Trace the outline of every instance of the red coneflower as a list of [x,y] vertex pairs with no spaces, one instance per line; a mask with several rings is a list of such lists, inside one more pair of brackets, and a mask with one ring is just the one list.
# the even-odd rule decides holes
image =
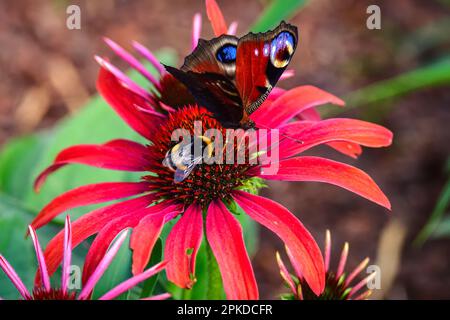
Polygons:
[[282,295],[282,298],[288,300],[361,300],[366,299],[372,294],[370,289],[364,290],[360,293],[357,293],[372,280],[376,276],[376,272],[373,272],[369,275],[355,284],[353,282],[367,266],[369,262],[369,258],[365,258],[351,273],[345,273],[345,267],[347,260],[349,249],[349,245],[346,241],[342,250],[337,270],[330,268],[331,244],[331,233],[327,229],[325,241],[325,253],[324,257],[325,261],[326,275],[325,290],[319,295],[315,294],[303,278],[301,268],[293,258],[288,248],[287,253],[295,272],[295,276],[289,273],[281,258],[277,251],[276,257],[280,270],[280,274],[291,291],[291,293]]
[[[63,258],[61,286],[56,288],[51,286],[49,274],[44,256],[36,234],[34,229],[30,226],[28,231],[31,235],[37,258],[39,275],[42,280],[40,284],[36,284],[30,293],[16,272],[4,257],[0,253],[0,267],[9,278],[20,294],[25,300],[83,300],[90,299],[95,286],[106,270],[116,255],[127,235],[128,230],[121,233],[106,254],[101,256],[99,264],[88,279],[79,293],[69,288],[69,281],[71,266],[72,248],[72,229],[70,219],[67,215],[64,231]],[[164,269],[166,262],[161,262],[146,271],[123,282],[100,297],[99,300],[111,300],[115,298]],[[163,294],[145,299],[165,299],[171,296],[168,294]]]
[[[150,141],[146,146],[127,140],[114,140],[101,145],[79,145],[63,150],[51,165],[36,180],[36,191],[41,187],[48,175],[66,165],[76,163],[108,169],[147,172],[140,182],[103,183],[79,187],[57,197],[46,206],[32,222],[33,228],[40,228],[61,213],[72,208],[140,195],[141,196],[95,210],[74,221],[74,247],[92,235],[97,234],[87,255],[83,279],[87,279],[99,263],[99,259],[120,230],[127,227],[134,228],[131,237],[131,248],[133,252],[133,274],[137,275],[144,270],[154,245],[165,223],[181,215],[166,240],[164,255],[168,260],[166,271],[168,279],[182,288],[191,288],[195,280],[195,264],[197,252],[202,241],[204,220],[206,237],[219,266],[228,299],[258,299],[258,291],[252,267],[243,242],[242,228],[224,203],[234,201],[252,218],[277,234],[284,242],[301,268],[304,279],[316,294],[321,294],[325,284],[325,273],[322,255],[312,236],[296,217],[280,204],[266,198],[251,194],[246,187],[256,185],[259,178],[292,181],[320,181],[340,186],[388,208],[390,202],[367,173],[348,165],[319,157],[297,157],[299,153],[317,145],[325,143],[349,155],[356,156],[360,152],[361,146],[378,147],[391,145],[392,133],[383,127],[366,122],[348,119],[332,119],[320,121],[313,107],[328,103],[343,105],[343,100],[312,86],[304,86],[285,91],[276,88],[252,118],[259,125],[276,129],[296,139],[284,139],[279,145],[280,153],[279,170],[275,176],[262,173],[263,166],[243,164],[221,165],[198,165],[190,175],[180,183],[173,183],[173,172],[162,164],[167,151],[172,147],[171,136],[174,129],[183,128],[193,134],[193,121],[200,120],[204,130],[211,128],[223,130],[222,126],[195,102],[184,86],[167,73],[149,50],[137,43],[133,43],[134,48],[160,72],[159,81],[150,75],[139,61],[108,38],[106,43],[121,57],[150,81],[153,86],[151,90],[145,90],[104,59],[96,57],[101,67],[97,84],[99,92],[129,126]],[[61,232],[49,244],[45,252],[51,274],[62,260],[61,244],[64,236]],[[208,15],[217,36],[229,30],[215,1],[206,1]],[[200,15],[194,17],[193,45],[197,44],[200,31]]]

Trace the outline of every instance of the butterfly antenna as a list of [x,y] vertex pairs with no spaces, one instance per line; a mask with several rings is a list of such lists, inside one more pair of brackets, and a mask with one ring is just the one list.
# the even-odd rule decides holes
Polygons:
[[[278,134],[283,137],[291,140],[298,143],[302,144],[305,142],[299,139],[297,139],[291,136],[281,133]],[[260,124],[258,124],[258,126],[262,126],[265,129],[272,130],[274,129],[267,126]],[[256,129],[262,129],[257,127],[256,127]]]

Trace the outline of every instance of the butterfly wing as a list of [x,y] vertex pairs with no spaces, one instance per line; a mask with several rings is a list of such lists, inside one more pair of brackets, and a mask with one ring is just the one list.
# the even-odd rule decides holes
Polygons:
[[298,33],[296,27],[281,21],[279,26],[273,30],[263,33],[250,33],[239,39],[237,49],[235,82],[241,98],[246,115],[250,115],[262,104],[286,68],[296,48],[297,44]]
[[232,81],[222,74],[210,73],[198,73],[190,71],[186,72],[166,65],[166,70],[178,80],[184,84],[195,98],[198,104],[204,107],[213,114],[213,115],[225,128],[235,128],[239,127],[239,123],[243,116],[242,102],[238,92]]
[[208,40],[200,39],[196,48],[190,55],[186,57],[181,70],[186,72],[190,71],[198,73],[213,73],[225,75],[228,79],[234,79],[235,73],[236,49],[237,51],[238,38],[230,35],[222,35],[222,36]]

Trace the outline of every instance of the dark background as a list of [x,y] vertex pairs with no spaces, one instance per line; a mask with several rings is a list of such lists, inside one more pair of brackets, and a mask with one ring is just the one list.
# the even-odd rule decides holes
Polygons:
[[[421,249],[410,244],[426,222],[446,181],[444,170],[450,151],[450,91],[448,86],[415,92],[396,100],[367,108],[363,107],[345,112],[339,116],[363,118],[385,125],[395,133],[394,142],[391,148],[365,150],[358,161],[349,160],[326,149],[319,149],[320,153],[354,164],[369,173],[387,194],[392,203],[392,213],[339,188],[322,184],[271,182],[263,194],[280,202],[296,213],[322,246],[326,227],[332,230],[334,264],[345,240],[350,243],[349,263],[351,268],[368,255],[382,268],[382,289],[375,292],[375,298],[402,299],[450,299],[450,243],[449,239],[429,240]],[[51,126],[60,119],[77,111],[95,90],[95,84],[98,68],[93,58],[94,54],[114,56],[101,39],[106,35],[127,48],[134,38],[154,50],[163,47],[173,47],[183,56],[189,53],[192,17],[195,12],[201,12],[204,20],[202,37],[212,38],[212,31],[207,23],[203,1],[23,1],[0,2],[0,145],[11,138]],[[291,21],[300,27],[300,44],[291,66],[297,75],[281,85],[286,88],[304,84],[312,84],[342,97],[359,88],[416,68],[449,53],[450,41],[444,41],[431,49],[421,50],[421,40],[409,41],[417,29],[443,19],[449,19],[450,7],[445,0],[425,1],[414,0],[382,1],[340,0],[313,0]],[[272,298],[283,291],[273,253],[284,248],[277,237],[263,230],[261,235],[260,249],[253,260],[262,298]],[[244,34],[263,8],[264,1],[248,1],[229,0],[218,1],[228,22],[239,21],[238,34]],[[65,10],[68,4],[77,4],[81,6],[82,29],[70,31],[65,26]],[[377,3],[381,7],[382,30],[366,29],[366,6]],[[444,38],[449,29],[437,28]],[[113,62],[122,67],[124,63],[113,58]]]

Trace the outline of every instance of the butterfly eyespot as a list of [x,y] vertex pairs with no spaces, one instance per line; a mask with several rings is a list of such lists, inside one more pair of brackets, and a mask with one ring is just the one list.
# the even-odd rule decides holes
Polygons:
[[223,63],[232,63],[236,61],[236,56],[237,48],[235,45],[227,44],[218,49],[216,55],[217,60]]
[[289,32],[283,31],[274,38],[271,43],[270,54],[270,59],[272,64],[277,68],[282,68],[286,67],[290,60],[293,54],[295,44],[293,35]]

